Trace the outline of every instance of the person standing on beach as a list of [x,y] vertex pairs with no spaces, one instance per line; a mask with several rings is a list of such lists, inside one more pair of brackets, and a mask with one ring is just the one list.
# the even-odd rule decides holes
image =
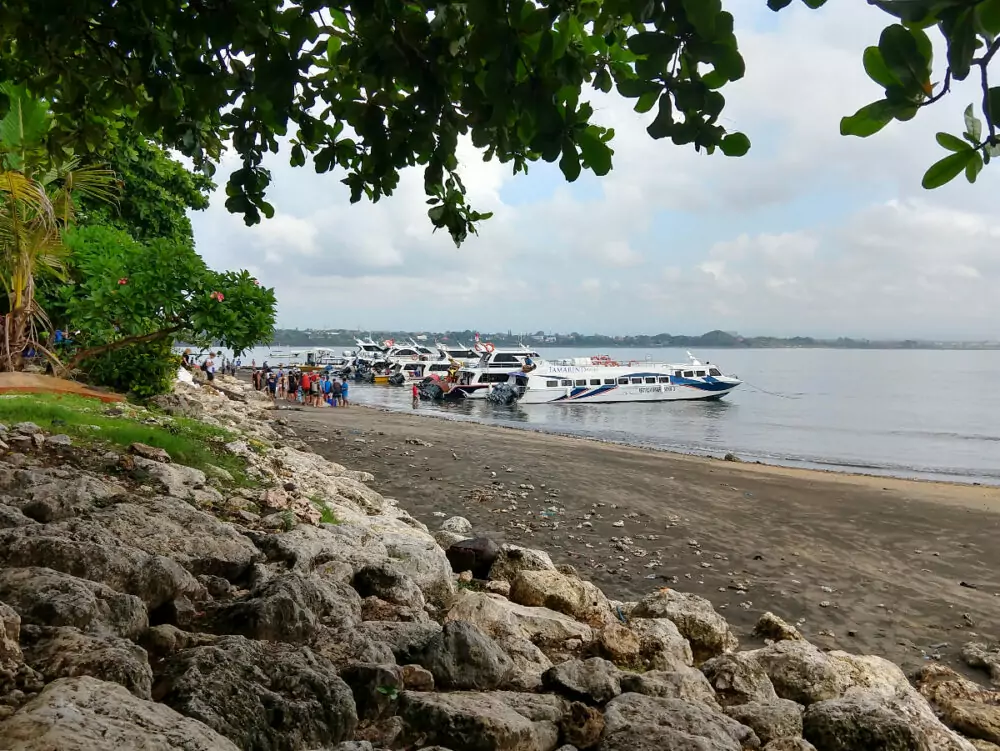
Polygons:
[[341,406],[345,407],[345,408],[349,406],[348,398],[349,392],[349,386],[348,381],[345,376],[342,381],[341,388]]
[[419,399],[419,392],[418,387],[415,382],[412,386],[412,408],[415,409],[418,407]]
[[210,353],[205,363],[205,372],[207,376],[209,382],[214,381],[216,369],[215,361],[213,355]]
[[336,407],[340,406],[340,402],[343,395],[343,390],[340,382],[334,377],[331,383],[331,406]]

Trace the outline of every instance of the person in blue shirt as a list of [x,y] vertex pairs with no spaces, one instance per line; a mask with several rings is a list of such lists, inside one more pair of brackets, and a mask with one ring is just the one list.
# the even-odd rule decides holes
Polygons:
[[345,407],[349,407],[348,396],[349,390],[349,386],[347,378],[345,377],[342,382],[341,389],[341,406]]

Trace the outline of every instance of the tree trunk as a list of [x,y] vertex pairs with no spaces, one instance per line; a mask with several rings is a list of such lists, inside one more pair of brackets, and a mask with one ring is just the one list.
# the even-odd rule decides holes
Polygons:
[[87,359],[128,346],[136,344],[142,344],[157,341],[168,337],[183,329],[182,324],[171,327],[147,334],[128,337],[78,352],[69,362],[64,365],[65,370],[69,371],[75,368],[82,362]]

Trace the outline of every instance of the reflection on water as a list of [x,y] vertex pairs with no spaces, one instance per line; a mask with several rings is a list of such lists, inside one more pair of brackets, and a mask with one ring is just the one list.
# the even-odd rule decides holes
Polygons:
[[[722,401],[606,404],[566,404],[498,407],[479,400],[442,404],[421,403],[419,410],[451,418],[578,435],[683,452],[720,455],[732,451],[746,460],[1000,484],[1000,462],[996,448],[1000,439],[1000,391],[984,386],[1000,382],[1000,351],[909,351],[780,349],[776,350],[703,350],[694,354],[720,364],[724,372],[738,373],[746,383]],[[358,385],[351,392],[356,402],[410,411],[410,388]],[[685,352],[664,350],[651,353],[640,351],[615,351],[616,358],[642,360],[650,353],[657,360],[683,361]],[[561,350],[541,353],[553,359],[594,354],[589,352]]]

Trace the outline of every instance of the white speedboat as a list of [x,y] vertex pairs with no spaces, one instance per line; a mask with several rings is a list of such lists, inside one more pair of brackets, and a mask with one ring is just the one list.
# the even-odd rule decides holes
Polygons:
[[460,370],[456,387],[472,398],[485,398],[498,383],[514,389],[520,404],[644,402],[692,400],[719,400],[741,384],[738,378],[726,375],[714,364],[701,362],[688,353],[689,361],[681,364],[659,363],[644,360],[619,362],[606,355],[587,358],[545,361],[529,350],[496,349],[484,353],[477,367]]

